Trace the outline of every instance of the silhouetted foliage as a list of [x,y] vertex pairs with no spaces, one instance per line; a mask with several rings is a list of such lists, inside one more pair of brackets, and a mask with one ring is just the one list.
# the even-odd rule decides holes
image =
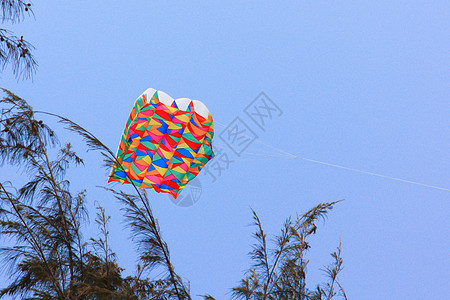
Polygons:
[[[115,197],[124,203],[125,217],[135,237],[141,254],[136,276],[121,278],[121,269],[117,264],[115,255],[109,247],[108,216],[100,205],[96,220],[101,236],[86,241],[81,234],[88,216],[85,205],[85,191],[74,194],[70,191],[70,182],[64,177],[68,166],[83,164],[83,160],[72,151],[70,144],[61,145],[53,131],[41,120],[35,119],[36,113],[23,99],[4,89],[6,96],[0,102],[2,107],[0,145],[0,164],[7,163],[25,170],[30,180],[21,188],[15,189],[12,184],[0,183],[0,228],[3,239],[7,237],[15,244],[0,248],[0,252],[11,276],[11,282],[9,286],[0,290],[0,296],[9,295],[25,298],[31,296],[36,299],[123,299],[149,299],[153,297],[160,299],[189,299],[188,293],[179,276],[175,273],[171,263],[167,244],[162,240],[159,227],[152,213],[147,195],[137,190],[137,195],[130,195],[123,192],[114,192]],[[88,145],[108,156],[112,152],[92,135],[69,120],[60,117],[62,122],[88,139]],[[157,267],[163,268],[162,277],[151,279],[141,277]],[[55,158],[51,156],[56,147],[59,151]]]
[[[0,69],[3,70],[9,64],[10,64],[15,75],[24,79],[30,78],[34,73],[37,67],[37,64],[32,54],[34,47],[21,36],[20,37],[16,36],[9,30],[0,27]],[[0,22],[3,23],[13,23],[12,24],[20,22],[27,16],[33,15],[31,2],[19,0],[2,0],[0,3]]]
[[316,221],[325,218],[327,214],[338,202],[323,203],[318,205],[303,215],[293,220],[289,217],[285,222],[280,234],[274,237],[274,247],[269,249],[267,245],[266,235],[263,230],[261,222],[257,214],[253,211],[253,224],[256,228],[254,235],[256,241],[250,254],[253,264],[245,278],[241,280],[239,285],[232,289],[232,294],[235,299],[297,299],[305,300],[332,299],[336,296],[340,296],[346,299],[345,293],[338,280],[338,275],[342,269],[341,246],[337,247],[337,251],[331,254],[334,259],[333,263],[326,267],[325,272],[328,278],[328,282],[317,286],[314,292],[308,289],[306,283],[307,266],[310,261],[305,257],[310,247],[309,238],[316,233],[317,228]]

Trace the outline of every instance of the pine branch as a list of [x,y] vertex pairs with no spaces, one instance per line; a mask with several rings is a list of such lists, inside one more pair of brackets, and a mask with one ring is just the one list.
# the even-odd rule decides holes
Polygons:
[[0,22],[9,21],[15,23],[22,21],[26,15],[33,15],[32,5],[30,1],[16,0],[2,0],[0,4],[0,11],[1,13],[0,18]]
[[[36,70],[37,64],[32,53],[34,47],[21,36],[20,38],[14,35],[8,30],[0,28],[0,70],[4,70],[7,65],[11,64],[13,72],[17,78],[28,79],[32,77]],[[20,22],[27,16],[33,16],[32,5],[29,1],[17,0],[2,0],[0,3],[0,23],[9,22],[13,24]]]
[[[42,244],[36,236],[34,231],[29,227],[23,215],[22,210],[18,204],[17,200],[13,199],[12,195],[8,193],[4,186],[0,182],[0,188],[4,197],[8,200],[15,214],[13,215],[20,220],[20,224],[23,226],[26,231],[27,235],[20,234],[20,237],[24,239],[39,255],[39,259],[43,262],[46,273],[49,278],[50,278],[53,285],[61,299],[63,299],[63,290],[58,281],[57,278],[54,277],[53,270],[50,266],[50,264],[46,257],[42,248]],[[16,283],[7,288],[1,291],[2,295],[7,293],[11,294],[13,291],[21,286]],[[3,223],[2,226],[10,224],[7,223]]]
[[[329,279],[329,281],[326,285],[324,289],[321,289],[326,297],[326,300],[331,300],[334,296],[338,294],[342,296],[346,299],[345,293],[338,281],[338,274],[342,271],[343,267],[343,260],[341,256],[342,242],[340,241],[336,251],[330,254],[335,261],[323,270]],[[337,292],[335,290],[335,283],[339,288]]]
[[[108,188],[103,189],[112,192],[117,199],[124,204],[123,211],[129,227],[131,228],[134,239],[137,241],[141,255],[140,259],[144,262],[145,267],[151,269],[159,265],[165,266],[169,274],[169,278],[179,299],[190,298],[181,280],[174,270],[170,260],[169,251],[166,243],[162,240],[159,225],[157,221],[153,216],[147,195],[144,191],[138,196],[116,191]],[[138,205],[140,202],[142,206]]]
[[[316,206],[300,217],[299,216],[293,225],[290,218],[287,219],[281,235],[276,238],[278,244],[275,253],[275,262],[272,268],[270,276],[274,276],[278,264],[280,260],[286,259],[291,252],[295,250],[295,257],[294,261],[298,264],[292,264],[288,261],[285,261],[285,266],[291,266],[291,268],[285,268],[281,275],[289,276],[288,272],[294,271],[293,274],[303,281],[299,287],[303,290],[299,292],[304,295],[306,293],[304,281],[305,276],[304,271],[307,262],[303,261],[303,251],[308,249],[310,247],[306,241],[308,235],[315,234],[317,228],[314,222],[320,219],[326,220],[325,219],[328,213],[335,205],[343,200],[333,202],[323,203]],[[282,277],[277,276],[269,288],[267,294],[271,294],[272,290],[276,285],[278,280]],[[295,272],[299,272],[301,276],[295,275]],[[292,243],[292,239],[297,242]],[[294,266],[299,266],[295,268]]]
[[268,260],[267,248],[266,235],[263,230],[261,222],[255,211],[252,208],[253,217],[253,221],[252,225],[257,226],[257,230],[253,235],[257,242],[257,243],[253,245],[253,249],[250,253],[251,257],[255,262],[254,267],[261,268],[264,273],[265,277],[268,277],[270,272],[269,269],[270,268]]
[[[162,240],[158,225],[153,215],[146,193],[141,191],[133,184],[132,184],[138,196],[134,196],[123,193],[118,193],[110,189],[106,189],[113,192],[126,206],[125,211],[130,223],[131,228],[145,230],[153,235],[155,239],[153,240],[148,236],[141,239],[142,243],[150,247],[152,253],[153,249],[156,249],[155,255],[150,255],[144,258],[154,262],[149,265],[160,263],[161,256],[170,276],[170,280],[172,283],[178,299],[190,298],[183,284],[178,280],[179,276],[175,272],[171,262],[168,248],[166,243]],[[56,114],[39,111],[35,112],[50,115],[59,118],[60,122],[66,125],[66,129],[77,133],[83,137],[90,150],[96,150],[101,152],[104,157],[109,157],[106,163],[113,161],[119,166],[121,165],[117,160],[114,153],[94,135],[81,126],[70,120]],[[137,212],[137,202],[143,203]]]
[[27,79],[31,78],[36,71],[38,65],[32,53],[35,48],[21,36],[20,38],[14,35],[9,31],[5,29],[0,28],[0,70],[4,70],[7,65],[10,64],[12,68],[13,74],[18,78]]
[[[68,189],[69,185],[68,181],[63,180],[65,171],[71,162],[78,164],[83,162],[71,149],[69,144],[62,148],[59,156],[55,161],[51,161],[46,147],[59,144],[52,130],[41,121],[35,119],[33,109],[23,99],[4,89],[3,90],[8,95],[0,100],[0,104],[6,105],[7,109],[2,110],[2,117],[0,121],[3,128],[0,138],[0,151],[3,159],[14,165],[25,165],[28,172],[35,176],[19,190],[19,199],[28,200],[31,204],[37,193],[41,205],[40,210],[48,213],[45,217],[36,210],[31,209],[31,206],[22,206],[28,209],[27,221],[45,240],[41,242],[48,248],[48,254],[59,263],[57,268],[59,273],[62,286],[66,287],[66,269],[68,268],[70,275],[69,281],[70,285],[74,282],[76,265],[78,259],[74,241],[81,239],[76,220],[70,220],[73,208],[72,197]],[[62,298],[72,299],[73,295],[69,292],[72,288],[69,286]],[[62,257],[68,254],[68,263]],[[42,223],[47,223],[46,227],[42,227]],[[45,206],[49,204],[49,209]],[[53,226],[58,223],[58,227]]]
[[254,299],[262,299],[262,293],[257,291],[259,290],[261,286],[259,280],[259,274],[254,271],[256,270],[250,269],[250,274],[240,281],[240,285],[238,287],[232,288],[232,295],[234,299],[244,299],[248,300],[253,298]]

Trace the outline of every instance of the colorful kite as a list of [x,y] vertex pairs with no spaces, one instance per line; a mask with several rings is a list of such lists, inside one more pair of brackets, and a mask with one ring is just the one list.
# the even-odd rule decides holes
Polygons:
[[189,181],[196,177],[207,162],[215,156],[212,150],[212,139],[214,134],[212,117],[206,106],[201,101],[182,98],[175,100],[163,92],[152,89],[148,89],[137,99],[132,110],[121,139],[117,155],[117,161],[110,176],[109,182],[116,181],[123,183],[131,183],[140,188],[151,188],[158,192],[170,193],[175,199]]

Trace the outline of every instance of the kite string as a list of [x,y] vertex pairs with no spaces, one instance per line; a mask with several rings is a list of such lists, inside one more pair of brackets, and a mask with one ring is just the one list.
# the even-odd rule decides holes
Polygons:
[[[372,172],[362,170],[348,167],[336,164],[326,162],[312,159],[298,156],[275,147],[269,144],[265,143],[258,139],[254,140],[263,145],[279,152],[280,152],[278,157],[289,158],[294,158],[319,164],[333,167],[355,172],[362,173],[368,175],[379,177],[392,180],[426,187],[450,192],[450,189],[441,187],[404,179],[390,176]],[[218,122],[214,122],[217,124],[226,128],[227,126],[222,124]],[[265,155],[263,154],[249,153],[243,152],[247,154],[258,155]],[[273,157],[277,156],[271,155]]]
[[329,163],[311,159],[307,158],[301,157],[296,156],[295,158],[315,163],[334,167],[347,170],[361,173],[369,175],[375,176],[392,180],[408,183],[422,186],[446,191],[450,191],[450,189],[445,188],[426,184],[418,182],[394,177],[376,173],[366,171],[348,167],[343,166]]
[[274,155],[267,153],[262,152],[260,153],[254,153],[245,151],[241,154],[247,154],[257,156],[269,157],[280,158],[294,158],[291,156],[285,155],[279,154],[281,155]]

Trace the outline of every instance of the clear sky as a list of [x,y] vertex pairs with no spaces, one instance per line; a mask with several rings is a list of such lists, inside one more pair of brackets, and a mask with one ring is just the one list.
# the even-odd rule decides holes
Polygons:
[[[309,284],[314,284],[323,278],[320,268],[332,261],[329,255],[342,239],[344,264],[341,280],[349,299],[448,299],[450,273],[449,192],[363,174],[292,158],[275,157],[278,153],[271,146],[299,156],[450,189],[450,1],[62,1],[34,1],[35,16],[18,25],[6,25],[34,45],[39,67],[33,81],[17,81],[7,72],[2,74],[0,85],[27,99],[34,108],[62,114],[89,129],[111,148],[116,149],[127,118],[137,96],[149,87],[164,91],[175,98],[187,97],[200,100],[208,106],[215,121],[226,126],[238,117],[250,128],[262,143],[254,142],[238,158],[219,137],[224,127],[216,125],[215,145],[234,160],[214,183],[207,174],[201,174],[202,195],[194,205],[184,208],[173,204],[167,196],[151,192],[154,212],[160,223],[164,238],[168,242],[176,271],[190,282],[192,295],[210,294],[219,299],[228,299],[230,288],[235,286],[249,266],[251,207],[257,212],[269,234],[278,233],[286,217],[305,211],[321,202],[344,199],[321,226],[312,244]],[[78,138],[68,133],[60,139],[73,141],[88,166],[71,171],[72,187],[77,190],[87,187],[90,207],[98,200],[112,216],[112,247],[118,254],[120,263],[132,271],[134,263],[134,244],[127,238],[119,206],[113,198],[95,187],[106,184],[107,172],[101,166],[98,153],[87,153]],[[261,129],[243,111],[263,91],[280,110]],[[2,170],[0,181],[11,179]]]

